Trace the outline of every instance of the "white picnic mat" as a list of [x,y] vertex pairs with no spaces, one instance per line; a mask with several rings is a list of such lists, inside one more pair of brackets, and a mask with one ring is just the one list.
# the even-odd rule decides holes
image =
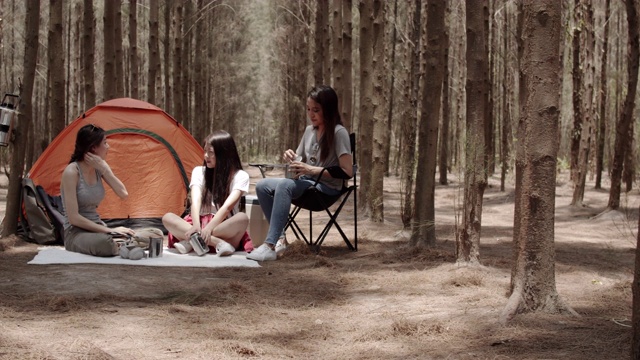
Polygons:
[[138,260],[134,260],[124,259],[119,256],[105,258],[93,256],[67,251],[61,247],[40,247],[36,256],[28,264],[46,265],[47,264],[90,264],[88,263],[102,264],[152,266],[187,267],[260,267],[258,262],[246,259],[246,253],[239,251],[230,256],[219,257],[214,254],[207,254],[201,257],[198,256],[193,252],[189,254],[180,254],[174,249],[163,248],[162,257],[150,258],[145,258]]

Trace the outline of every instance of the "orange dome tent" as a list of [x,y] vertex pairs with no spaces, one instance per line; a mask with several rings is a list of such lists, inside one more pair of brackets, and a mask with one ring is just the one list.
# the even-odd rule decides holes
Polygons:
[[161,217],[169,211],[180,215],[184,212],[191,172],[194,167],[203,164],[203,149],[182,125],[161,109],[148,103],[130,98],[121,98],[104,102],[87,111],[65,128],[51,143],[32,167],[28,175],[36,185],[41,185],[49,195],[60,195],[60,181],[62,172],[68,163],[74,148],[77,131],[86,124],[93,124],[106,130],[110,148],[106,159],[113,171],[124,182],[129,194],[128,199],[121,201],[109,187],[105,185],[106,197],[98,208],[98,212],[103,220],[113,225],[125,225],[129,226],[154,224],[159,226]]

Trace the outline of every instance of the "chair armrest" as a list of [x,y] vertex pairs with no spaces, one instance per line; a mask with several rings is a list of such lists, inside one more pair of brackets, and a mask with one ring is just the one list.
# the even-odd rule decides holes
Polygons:
[[333,178],[347,180],[351,178],[340,166],[333,166],[331,167],[326,168],[326,169]]

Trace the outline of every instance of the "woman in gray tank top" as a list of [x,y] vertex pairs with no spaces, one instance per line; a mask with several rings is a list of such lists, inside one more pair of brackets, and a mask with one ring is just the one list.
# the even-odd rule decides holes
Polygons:
[[114,234],[128,235],[132,236],[136,233],[131,229],[124,227],[110,228],[101,220],[96,208],[104,198],[105,192],[102,180],[106,182],[121,199],[126,199],[128,194],[124,184],[113,173],[105,159],[109,148],[105,132],[102,128],[89,124],[79,129],[76,137],[75,148],[69,163],[63,171],[61,182],[61,195],[65,214],[64,235],[65,250],[97,256],[114,256],[118,254],[118,247],[113,238]]

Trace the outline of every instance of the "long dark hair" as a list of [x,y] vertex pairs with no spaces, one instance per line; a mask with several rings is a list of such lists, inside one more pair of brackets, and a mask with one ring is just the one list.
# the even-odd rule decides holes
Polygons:
[[83,160],[85,154],[95,147],[100,145],[104,139],[106,135],[105,130],[100,127],[96,126],[92,124],[88,124],[79,129],[76,137],[75,146],[74,152],[73,152],[69,162],[70,163]]
[[202,208],[208,208],[212,202],[218,207],[222,206],[224,202],[229,195],[231,182],[237,171],[243,169],[241,163],[235,142],[231,135],[225,131],[221,130],[217,130],[207,137],[203,143],[204,151],[210,145],[213,149],[215,154],[216,164],[214,168],[206,168],[206,161],[203,161],[205,185],[203,190],[202,203]]
[[336,125],[342,125],[342,121],[340,115],[338,103],[338,97],[334,89],[327,85],[317,85],[309,91],[307,96],[321,106],[323,113],[325,127],[323,135],[320,140],[320,145],[321,149],[320,158],[321,161],[327,158],[332,147],[334,147],[335,129]]

